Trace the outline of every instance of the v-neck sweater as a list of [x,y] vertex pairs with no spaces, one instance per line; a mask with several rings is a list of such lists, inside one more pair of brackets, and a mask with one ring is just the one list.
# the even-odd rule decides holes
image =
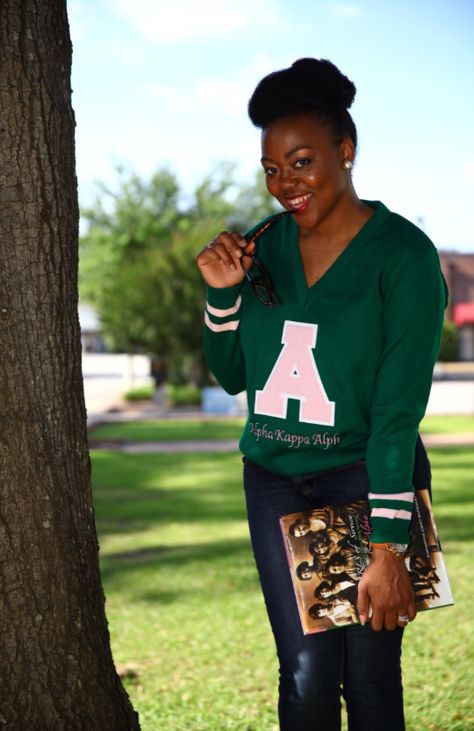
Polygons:
[[307,285],[299,248],[297,226],[292,215],[280,216],[258,239],[256,255],[268,272],[281,304],[270,309],[259,301],[246,280],[234,288],[209,288],[205,316],[205,349],[210,368],[224,389],[232,394],[247,390],[248,418],[240,440],[240,449],[246,457],[272,471],[293,476],[338,468],[361,459],[365,460],[370,486],[372,541],[407,542],[413,502],[412,471],[419,424],[424,414],[431,387],[433,369],[439,350],[447,291],[436,248],[419,228],[378,201],[363,201],[376,210],[324,274],[311,287]]

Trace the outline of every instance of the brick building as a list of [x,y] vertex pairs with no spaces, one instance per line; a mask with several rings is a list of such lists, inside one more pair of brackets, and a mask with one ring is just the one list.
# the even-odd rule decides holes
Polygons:
[[459,341],[458,354],[459,360],[466,361],[474,360],[474,253],[464,254],[453,252],[446,252],[440,251],[439,254],[442,268],[450,293],[450,301],[447,309],[446,318],[457,325],[459,329]]

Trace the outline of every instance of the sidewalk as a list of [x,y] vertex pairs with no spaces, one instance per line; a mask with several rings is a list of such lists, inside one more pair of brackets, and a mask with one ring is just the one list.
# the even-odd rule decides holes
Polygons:
[[[133,404],[122,402],[107,412],[93,415],[88,421],[89,441],[89,448],[94,449],[112,450],[132,454],[164,454],[202,452],[221,452],[238,451],[238,440],[190,440],[168,441],[142,441],[138,442],[119,440],[94,439],[93,433],[94,427],[102,423],[151,420],[160,419],[191,418],[203,420],[227,419],[219,415],[213,415],[203,414],[199,408],[167,410],[162,406],[153,402],[137,402]],[[424,444],[429,448],[474,445],[474,431],[463,433],[430,434],[422,435]]]
[[[129,454],[160,454],[222,452],[238,452],[238,440],[207,440],[148,442],[119,442],[111,440],[103,440],[97,441],[89,440],[89,449],[98,449],[116,451]],[[430,449],[445,447],[474,445],[474,432],[464,434],[428,435],[422,438],[425,446]]]

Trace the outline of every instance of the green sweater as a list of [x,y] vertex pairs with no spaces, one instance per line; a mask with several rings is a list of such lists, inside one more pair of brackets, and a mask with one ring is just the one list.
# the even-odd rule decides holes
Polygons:
[[249,416],[240,441],[241,452],[253,461],[273,471],[293,476],[328,469],[365,459],[370,483],[372,541],[407,542],[413,502],[412,473],[416,438],[430,392],[433,369],[439,349],[447,292],[436,249],[424,233],[404,218],[389,211],[382,203],[365,201],[376,211],[328,270],[311,288],[307,286],[299,250],[297,226],[291,215],[281,217],[258,238],[256,255],[266,268],[282,304],[270,309],[259,302],[246,280],[236,287],[218,289],[209,287],[205,318],[205,349],[210,368],[224,389],[232,395],[247,389]]

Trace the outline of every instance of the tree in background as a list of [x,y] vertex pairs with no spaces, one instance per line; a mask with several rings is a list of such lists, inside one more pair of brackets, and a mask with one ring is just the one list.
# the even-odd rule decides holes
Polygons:
[[138,720],[119,679],[112,660],[99,571],[98,552],[91,493],[81,361],[81,343],[77,307],[77,257],[78,215],[74,152],[74,123],[70,84],[71,50],[65,0],[4,0],[0,5],[0,114],[2,138],[0,149],[0,231],[2,276],[0,282],[0,383],[1,407],[0,459],[2,498],[0,503],[1,595],[0,726],[13,731],[59,730],[116,731],[139,729]]
[[225,163],[211,176],[206,177],[187,200],[182,193],[176,177],[170,171],[160,170],[147,182],[134,175],[127,178],[122,175],[116,193],[100,186],[100,195],[95,204],[82,212],[88,228],[80,241],[80,295],[95,307],[101,320],[105,342],[109,350],[122,352],[147,353],[168,359],[170,380],[176,382],[191,381],[201,386],[207,381],[207,374],[202,345],[202,323],[204,303],[204,291],[201,278],[194,262],[197,251],[208,241],[225,228],[243,231],[275,209],[266,191],[262,174],[251,184],[237,186],[233,179],[231,166]]

